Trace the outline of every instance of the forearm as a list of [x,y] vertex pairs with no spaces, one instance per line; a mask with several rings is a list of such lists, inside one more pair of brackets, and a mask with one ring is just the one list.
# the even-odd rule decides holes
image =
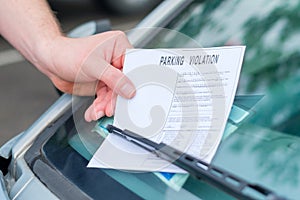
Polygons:
[[57,37],[61,35],[60,29],[46,1],[42,0],[0,0],[0,31],[1,35],[5,38],[17,49],[31,62],[35,65],[42,71],[45,73],[45,69],[40,66],[44,65],[43,60],[46,60],[45,55],[46,57],[45,51],[48,45]]

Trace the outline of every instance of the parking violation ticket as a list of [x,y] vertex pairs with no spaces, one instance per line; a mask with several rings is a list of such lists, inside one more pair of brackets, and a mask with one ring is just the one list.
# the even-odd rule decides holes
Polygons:
[[[245,46],[228,46],[224,47],[183,49],[131,49],[126,52],[123,70],[135,85],[137,90],[134,98],[126,99],[119,96],[117,100],[114,121],[114,125],[122,129],[128,129],[158,143],[163,142],[179,150],[210,163],[220,143],[233,102],[236,91],[245,50]],[[146,171],[170,173],[186,173],[185,171],[130,142],[114,134],[109,134],[89,162],[88,167],[107,168],[135,171]]]

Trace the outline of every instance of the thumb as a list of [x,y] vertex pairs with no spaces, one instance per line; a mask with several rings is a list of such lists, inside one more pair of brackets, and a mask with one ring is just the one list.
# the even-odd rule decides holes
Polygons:
[[134,84],[130,81],[128,77],[127,77],[118,69],[110,65],[108,66],[107,66],[105,70],[102,74],[100,78],[100,80],[104,82],[107,86],[113,90],[113,92],[118,94],[125,98],[132,98],[135,94],[136,90]]

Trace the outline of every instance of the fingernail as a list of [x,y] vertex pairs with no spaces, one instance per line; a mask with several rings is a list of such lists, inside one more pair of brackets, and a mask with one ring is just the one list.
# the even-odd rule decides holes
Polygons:
[[135,88],[132,84],[128,83],[125,83],[121,88],[121,90],[120,90],[123,96],[128,98],[132,98],[134,96],[135,92]]
[[91,122],[91,118],[89,116],[88,112],[86,111],[84,115],[84,117],[87,122]]
[[101,111],[97,113],[97,119],[99,119],[104,116],[104,112],[102,111]]
[[91,119],[86,117],[85,116],[85,120],[88,122],[91,122]]

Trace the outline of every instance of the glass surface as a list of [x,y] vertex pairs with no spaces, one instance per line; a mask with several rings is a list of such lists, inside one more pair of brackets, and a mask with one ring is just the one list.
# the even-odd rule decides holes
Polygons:
[[[227,129],[230,133],[224,137],[214,159],[213,164],[229,171],[253,183],[265,186],[290,199],[297,199],[300,195],[300,157],[299,153],[300,147],[299,129],[300,125],[300,75],[300,17],[299,13],[300,1],[236,0],[211,0],[204,3],[194,2],[175,18],[167,27],[185,34],[197,41],[199,45],[205,47],[229,45],[246,45],[246,52],[238,88],[237,95],[263,95],[258,103],[250,106],[249,115],[240,123],[236,124],[229,121]],[[233,199],[220,191],[190,177],[179,192],[170,189],[151,173],[130,173],[111,170],[98,170],[104,172],[135,193],[146,199],[191,199],[195,198],[208,199]],[[101,141],[95,132],[86,132],[84,136],[86,140],[82,145],[83,137],[75,133],[68,137],[66,146],[70,145],[86,159],[90,159],[93,152],[99,146]],[[158,34],[153,41],[148,44],[145,48],[172,47],[191,47],[189,43],[178,40],[175,35]],[[52,145],[61,146],[63,139],[58,140],[51,138]],[[54,161],[55,157],[46,151],[46,155]],[[99,139],[90,139],[94,137]]]
[[[234,198],[217,189],[208,185],[208,184],[190,177],[188,179],[184,187],[177,191],[174,190],[161,181],[154,173],[148,172],[129,172],[116,170],[102,169],[92,169],[86,167],[88,162],[103,140],[103,136],[108,132],[101,130],[96,132],[94,127],[87,130],[87,123],[83,119],[75,126],[72,116],[61,126],[42,148],[44,159],[57,170],[66,179],[74,184],[83,192],[87,194],[94,199],[119,199],[121,195],[125,199],[201,199],[219,199],[230,200]],[[100,124],[104,126],[113,119],[106,118]],[[75,115],[84,113],[77,111]]]
[[[213,0],[206,3],[194,3],[183,13],[167,27],[185,34],[193,38],[203,47],[230,45],[246,45],[246,52],[238,88],[237,94],[260,94],[264,96],[260,102],[252,109],[253,113],[246,121],[241,124],[235,132],[222,142],[213,163],[254,183],[258,183],[292,199],[297,199],[300,195],[299,185],[300,177],[299,171],[300,167],[299,151],[300,145],[299,131],[300,107],[300,75],[300,18],[299,11],[300,1],[275,1],[261,0],[245,1]],[[190,44],[180,43],[174,38],[161,35],[149,47],[153,48],[171,46],[175,43],[181,47],[188,47]]]

